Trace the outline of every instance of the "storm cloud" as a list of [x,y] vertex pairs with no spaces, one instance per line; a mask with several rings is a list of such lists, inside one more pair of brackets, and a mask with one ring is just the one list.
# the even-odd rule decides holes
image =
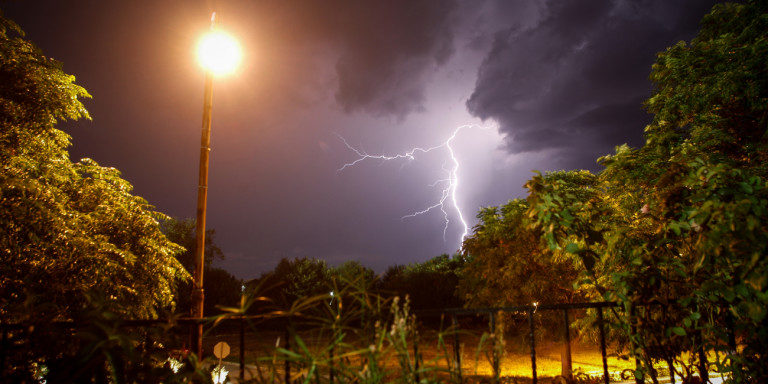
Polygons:
[[421,110],[424,99],[424,88],[429,79],[429,74],[448,60],[454,51],[452,21],[457,5],[455,1],[432,0],[398,0],[383,2],[367,2],[344,0],[325,1],[291,1],[267,3],[264,8],[255,10],[255,14],[271,14],[271,31],[282,35],[283,41],[293,41],[297,43],[320,43],[327,47],[333,57],[337,84],[335,100],[347,112],[362,112],[378,116],[394,115],[402,119],[410,113]]
[[566,165],[572,160],[574,166],[583,166],[586,152],[605,151],[620,143],[640,144],[642,129],[650,118],[643,110],[641,102],[651,94],[652,86],[648,78],[656,53],[682,39],[690,39],[698,28],[698,20],[712,4],[704,1],[688,1],[672,2],[661,0],[636,1],[594,0],[574,2],[552,1],[541,4],[541,21],[529,28],[510,27],[495,32],[491,49],[479,68],[476,86],[466,105],[469,111],[480,118],[496,120],[506,137],[506,147],[510,153],[525,153],[553,149]]

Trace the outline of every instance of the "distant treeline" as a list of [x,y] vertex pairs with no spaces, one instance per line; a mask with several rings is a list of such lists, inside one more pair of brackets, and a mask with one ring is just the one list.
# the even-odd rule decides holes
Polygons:
[[248,287],[258,291],[259,295],[268,297],[279,305],[288,305],[298,299],[321,295],[329,295],[346,285],[355,285],[382,296],[399,296],[403,298],[407,295],[410,299],[411,307],[415,309],[458,307],[463,304],[456,294],[462,269],[466,264],[465,258],[460,255],[451,256],[444,254],[420,263],[390,266],[384,273],[378,275],[371,269],[356,261],[347,261],[336,267],[329,266],[324,260],[309,258],[282,259],[274,270],[263,274],[259,277],[248,282]]

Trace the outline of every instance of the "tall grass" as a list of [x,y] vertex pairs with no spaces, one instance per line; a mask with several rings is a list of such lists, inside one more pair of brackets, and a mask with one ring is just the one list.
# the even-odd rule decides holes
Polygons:
[[[267,308],[268,298],[258,296],[258,287],[243,297],[239,308],[223,308],[224,313],[211,319],[214,326],[232,318],[247,316],[248,332],[258,332],[264,329],[260,323],[267,321],[274,325],[277,318],[284,324],[288,340],[278,341],[272,351],[260,351],[262,356],[251,360],[251,383],[276,383],[285,381],[286,363],[290,366],[290,381],[298,383],[358,383],[363,384],[386,383],[436,383],[459,382],[458,368],[446,339],[456,329],[450,328],[438,331],[434,348],[439,351],[437,355],[425,361],[418,349],[420,343],[427,342],[419,336],[416,317],[411,311],[408,298],[388,297],[370,292],[366,281],[359,280],[334,283],[333,294],[298,299],[289,308]],[[261,311],[254,316],[252,309],[257,302]]]

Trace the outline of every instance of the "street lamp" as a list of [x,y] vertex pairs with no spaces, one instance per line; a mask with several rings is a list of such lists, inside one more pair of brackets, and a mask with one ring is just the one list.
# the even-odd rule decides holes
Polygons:
[[218,19],[214,11],[211,17],[211,31],[203,37],[198,46],[198,58],[205,71],[204,99],[199,169],[199,177],[196,222],[196,245],[195,266],[192,296],[192,317],[199,320],[192,334],[191,345],[198,357],[202,358],[202,323],[204,299],[203,280],[206,214],[211,125],[212,96],[214,76],[227,74],[233,72],[237,67],[241,58],[240,45],[231,37],[218,29]]

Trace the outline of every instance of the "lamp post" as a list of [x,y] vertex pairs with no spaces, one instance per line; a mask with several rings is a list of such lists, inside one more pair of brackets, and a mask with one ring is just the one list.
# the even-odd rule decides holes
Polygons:
[[199,165],[199,176],[196,221],[196,243],[195,266],[192,296],[192,317],[198,321],[191,334],[191,345],[198,357],[202,358],[202,345],[203,327],[202,323],[204,300],[203,278],[208,180],[211,126],[211,118],[213,91],[213,80],[215,75],[222,75],[232,72],[240,62],[240,50],[236,41],[222,32],[218,30],[218,19],[215,11],[211,17],[211,30],[201,41],[198,47],[198,58],[201,64],[205,69],[204,95],[201,142]]

